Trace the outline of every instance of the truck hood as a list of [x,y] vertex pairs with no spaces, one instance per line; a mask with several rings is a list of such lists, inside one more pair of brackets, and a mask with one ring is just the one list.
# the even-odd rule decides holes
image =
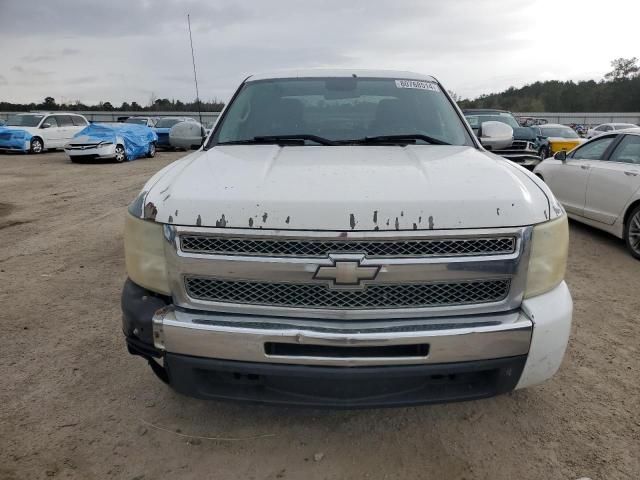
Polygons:
[[207,151],[198,151],[158,172],[147,184],[140,199],[145,218],[168,224],[230,228],[324,230],[415,230],[500,227],[529,225],[549,220],[549,199],[529,173],[504,159],[472,147],[416,145],[405,146],[301,146],[253,145],[249,146],[217,146]]

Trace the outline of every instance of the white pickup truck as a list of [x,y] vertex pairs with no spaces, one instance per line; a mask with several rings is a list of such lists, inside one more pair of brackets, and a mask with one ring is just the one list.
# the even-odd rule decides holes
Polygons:
[[200,398],[348,408],[404,405],[484,398],[542,382],[552,376],[560,366],[569,337],[573,302],[564,280],[568,243],[567,215],[544,183],[526,170],[485,150],[481,144],[511,143],[511,127],[487,122],[479,141],[442,85],[433,77],[408,72],[313,70],[251,76],[240,85],[201,149],[168,166],[152,177],[129,207],[125,225],[125,249],[128,277],[122,294],[123,326],[129,352],[147,359],[155,373],[179,392]]

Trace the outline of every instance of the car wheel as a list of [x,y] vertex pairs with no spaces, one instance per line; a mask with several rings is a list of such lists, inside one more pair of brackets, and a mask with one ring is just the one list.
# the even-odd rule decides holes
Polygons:
[[640,205],[637,205],[628,217],[625,227],[625,240],[628,248],[632,256],[640,261]]
[[544,160],[549,157],[549,151],[548,147],[544,146],[540,148],[539,155],[541,161]]
[[41,139],[37,137],[33,137],[30,143],[30,153],[37,154],[42,153],[44,148],[43,143]]
[[115,158],[116,162],[120,163],[126,160],[126,154],[123,146],[121,145],[117,145],[115,149]]
[[153,142],[149,144],[149,150],[146,157],[151,158],[155,157],[156,153],[156,146],[155,142]]

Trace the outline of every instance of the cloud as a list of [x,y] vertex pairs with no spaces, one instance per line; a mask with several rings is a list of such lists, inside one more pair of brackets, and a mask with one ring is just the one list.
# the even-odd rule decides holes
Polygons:
[[[78,98],[86,102],[106,101],[146,103],[153,92],[157,97],[190,100],[195,97],[186,16],[190,12],[201,97],[227,99],[241,80],[251,73],[301,67],[391,68],[434,74],[449,88],[466,98],[538,80],[551,70],[568,78],[598,78],[608,70],[611,57],[636,55],[635,16],[620,16],[614,8],[601,9],[595,0],[583,0],[578,10],[573,3],[542,0],[534,2],[515,2],[507,0],[327,0],[303,3],[298,0],[278,0],[242,2],[235,0],[112,0],[105,2],[30,0],[0,0],[0,43],[3,47],[3,64],[22,67],[2,72],[11,88],[2,88],[2,97],[29,102],[47,95]],[[598,31],[600,40],[589,49],[574,48],[549,32],[545,12],[553,9],[555,17],[572,19],[563,25],[563,38],[582,38],[583,31]],[[611,7],[624,4],[623,0],[610,0]]]
[[79,85],[87,84],[99,81],[101,77],[90,75],[88,76],[83,76],[71,78],[65,80],[65,83],[75,85],[81,84]]
[[40,69],[36,68],[26,67],[26,68],[20,65],[15,65],[11,68],[11,72],[12,71],[25,76],[32,76],[41,77],[48,76],[53,73],[49,71],[44,71]]
[[[124,35],[138,36],[163,33],[174,29],[179,25],[186,31],[186,14],[191,13],[193,26],[202,31],[214,30],[221,26],[229,25],[250,17],[252,9],[245,9],[232,2],[226,2],[219,6],[207,1],[187,0],[183,1],[171,0],[138,1],[130,0],[111,0],[107,2],[93,2],[89,3],[84,0],[70,0],[63,2],[52,2],[48,0],[33,0],[29,2],[7,0],[2,5],[3,14],[0,18],[0,30],[4,34],[23,34],[27,32],[40,35],[53,34],[63,32],[67,35],[101,37],[116,37]],[[33,31],[33,25],[38,25],[37,32]]]
[[26,55],[22,57],[21,56],[21,61],[29,63],[38,63],[40,62],[54,60],[56,57],[52,55]]
[[42,53],[25,55],[19,58],[22,61],[28,63],[36,63],[54,61],[59,59],[62,57],[77,55],[80,51],[79,49],[71,48],[64,48],[58,51],[44,50]]

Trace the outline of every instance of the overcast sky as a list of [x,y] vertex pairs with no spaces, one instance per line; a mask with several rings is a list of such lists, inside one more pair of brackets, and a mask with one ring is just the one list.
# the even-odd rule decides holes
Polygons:
[[191,15],[201,98],[227,100],[239,82],[251,73],[298,67],[344,67],[400,69],[432,74],[462,97],[473,97],[540,80],[599,79],[610,69],[609,62],[616,57],[640,56],[638,33],[640,3],[636,0],[385,0],[254,0],[250,1],[204,0],[0,0],[0,100],[37,103],[50,94],[59,102],[80,100],[86,103],[135,101],[147,105],[151,96],[190,100],[195,98],[186,19],[187,12]]

